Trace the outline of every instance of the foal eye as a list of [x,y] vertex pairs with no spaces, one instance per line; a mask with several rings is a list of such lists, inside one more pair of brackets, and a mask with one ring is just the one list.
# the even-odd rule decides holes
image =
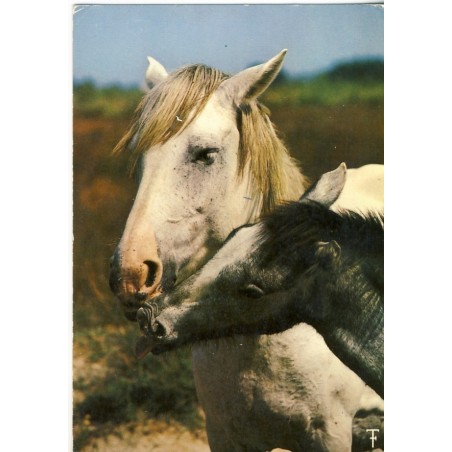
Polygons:
[[264,291],[261,288],[254,284],[248,284],[239,290],[240,293],[248,298],[258,299],[264,295]]
[[201,148],[195,151],[194,160],[196,162],[202,163],[206,165],[211,165],[213,162],[214,164],[215,156],[219,151],[219,149],[215,148]]

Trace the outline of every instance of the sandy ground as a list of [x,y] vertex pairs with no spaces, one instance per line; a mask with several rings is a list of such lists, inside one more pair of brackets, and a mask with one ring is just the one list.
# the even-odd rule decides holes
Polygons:
[[[206,433],[204,429],[192,431],[182,425],[175,422],[168,423],[162,420],[148,419],[116,426],[103,430],[91,424],[90,419],[86,418],[74,426],[74,436],[81,437],[84,433],[88,438],[79,449],[74,447],[74,452],[146,452],[150,451],[157,452],[210,452]],[[87,359],[88,350],[80,344],[75,344],[73,358],[73,375],[74,381],[81,379],[88,382],[101,378],[106,375],[107,369],[104,362],[93,362]],[[355,426],[365,430],[369,421],[373,426],[383,421],[376,414],[376,419],[364,418],[359,420],[360,424]],[[79,403],[84,397],[83,391],[73,390],[73,404]],[[365,444],[355,445],[362,450],[367,447],[367,440]],[[271,452],[283,452],[283,449],[275,449]]]
[[135,425],[131,424],[118,427],[113,434],[103,437],[90,440],[79,452],[147,452],[151,451],[158,452],[208,452],[210,451],[204,431],[200,431],[194,433],[187,430],[180,425],[174,424],[169,425],[163,422],[155,421],[149,421],[143,424]]
[[[146,451],[165,452],[206,452],[210,451],[205,430],[191,431],[176,422],[169,423],[153,419],[144,420],[140,422],[122,424],[104,432],[99,431],[91,423],[89,418],[85,418],[80,424],[74,426],[74,436],[84,432],[93,437],[88,440],[84,446],[78,449],[74,448],[74,452],[142,452]],[[105,376],[107,368],[104,362],[92,362],[87,359],[88,350],[80,344],[75,344],[73,358],[73,377],[74,381],[82,379],[88,383]],[[83,391],[73,390],[73,404],[79,403],[84,397]]]
[[[132,431],[132,426],[123,426],[114,434],[90,441],[80,452],[190,452],[210,452],[206,437],[205,432],[201,431],[193,433],[176,424],[170,425],[156,421],[149,421],[146,425],[135,426]],[[289,452],[282,449],[275,449],[271,452]]]

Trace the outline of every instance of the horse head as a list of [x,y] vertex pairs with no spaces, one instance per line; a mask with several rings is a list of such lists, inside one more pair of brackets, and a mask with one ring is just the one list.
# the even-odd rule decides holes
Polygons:
[[[300,181],[278,180],[278,171],[272,165],[281,167],[280,174],[292,165],[287,152],[282,152],[278,159],[274,156],[276,139],[271,136],[262,143],[250,131],[249,121],[259,121],[263,133],[256,136],[274,133],[264,109],[255,100],[272,82],[280,70],[286,51],[284,50],[266,63],[246,69],[230,77],[217,70],[201,65],[188,66],[169,75],[161,64],[150,58],[146,78],[150,90],[139,106],[132,126],[118,145],[116,150],[129,152],[134,160],[134,170],[140,184],[121,239],[111,260],[110,286],[122,303],[127,316],[132,319],[142,302],[167,289],[192,274],[215,253],[232,229],[253,220],[280,197],[286,186],[292,186],[292,198],[303,189]],[[263,147],[263,151],[251,155],[250,148]],[[267,165],[271,176],[261,170],[261,165]]]

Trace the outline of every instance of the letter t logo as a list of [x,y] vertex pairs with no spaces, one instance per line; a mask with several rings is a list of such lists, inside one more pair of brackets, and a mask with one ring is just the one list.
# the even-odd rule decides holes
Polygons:
[[377,439],[377,436],[373,433],[375,432],[379,432],[379,429],[366,429],[366,432],[371,432],[371,436],[370,439],[372,442],[372,448],[374,448],[374,443]]

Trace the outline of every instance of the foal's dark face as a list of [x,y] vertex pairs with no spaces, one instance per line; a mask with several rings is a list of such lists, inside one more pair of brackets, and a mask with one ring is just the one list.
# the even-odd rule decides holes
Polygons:
[[[157,319],[159,326],[159,334],[155,336],[154,352],[162,351],[190,342],[240,334],[267,334],[280,332],[300,322],[300,316],[312,316],[316,318],[325,316],[322,293],[328,288],[327,275],[331,270],[331,263],[334,257],[328,244],[314,243],[307,245],[305,250],[282,249],[280,253],[268,256],[260,243],[262,224],[241,228],[224,246],[220,251],[200,272],[189,279],[175,291],[160,297],[157,301],[164,305],[165,309]],[[300,303],[300,298],[310,303]]]

